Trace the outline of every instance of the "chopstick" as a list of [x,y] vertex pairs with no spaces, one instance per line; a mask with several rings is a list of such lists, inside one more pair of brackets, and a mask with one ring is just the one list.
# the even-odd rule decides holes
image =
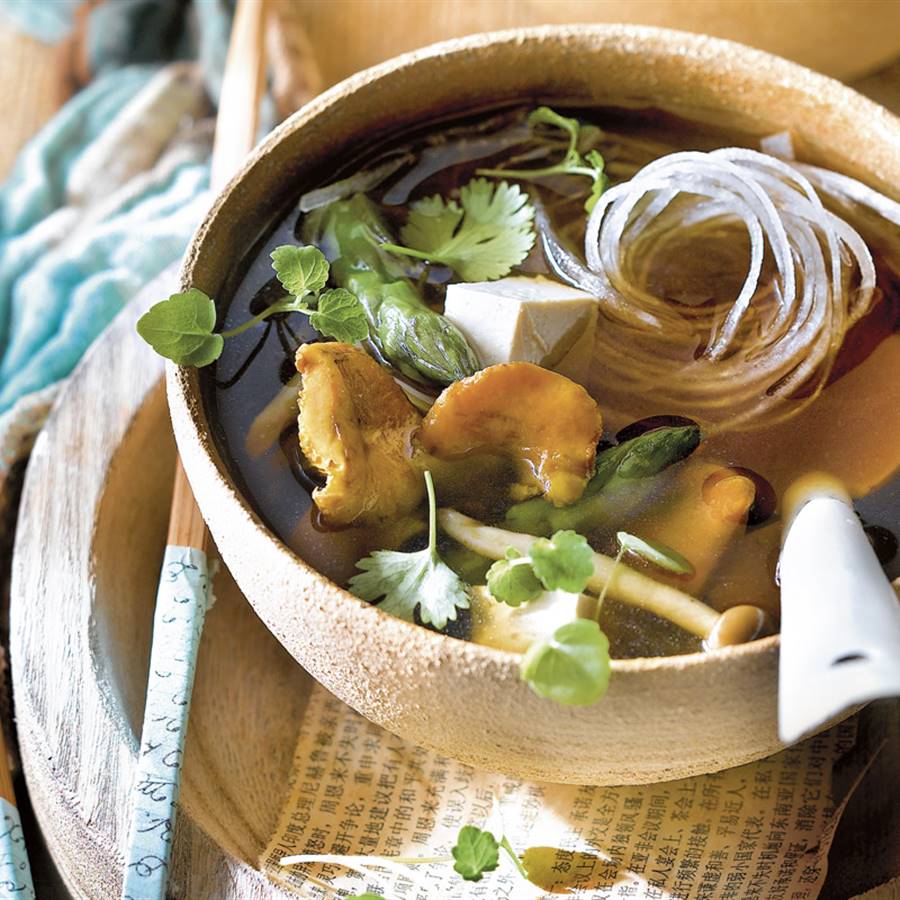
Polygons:
[[12,896],[35,900],[36,896],[28,857],[15,797],[5,739],[0,728],[0,813],[2,813],[2,832],[0,838],[0,884]]
[[[167,540],[156,600],[145,711],[132,795],[132,812],[125,862],[121,900],[164,900],[169,873],[184,746],[197,656],[206,612],[212,599],[206,551],[207,530],[179,458],[176,466]],[[211,167],[211,185],[214,190],[222,187],[254,145],[260,100],[265,80],[264,33],[266,0],[239,0],[236,8],[222,86]]]

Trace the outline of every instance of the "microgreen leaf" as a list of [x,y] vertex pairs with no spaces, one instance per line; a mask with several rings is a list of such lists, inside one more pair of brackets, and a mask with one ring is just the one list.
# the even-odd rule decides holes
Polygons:
[[471,282],[497,279],[506,275],[527,256],[535,241],[535,234],[532,223],[535,212],[525,193],[517,186],[502,182],[498,184],[477,177],[461,188],[459,203],[436,195],[413,204],[408,221],[400,233],[405,246],[388,243],[382,245],[384,249],[450,266],[461,279]]
[[310,322],[316,330],[325,335],[347,343],[353,343],[364,340],[369,335],[369,326],[365,311],[359,299],[351,291],[341,288],[326,291],[319,295],[317,307],[310,317]]
[[693,565],[684,556],[674,549],[660,542],[644,539],[637,536],[620,530],[617,534],[617,539],[619,546],[622,551],[634,554],[647,561],[667,571],[682,575],[692,575],[695,570]]
[[154,305],[138,320],[136,328],[139,335],[160,355],[180,365],[193,366],[204,366],[216,360],[221,354],[224,342],[222,336],[215,334],[216,313],[214,301],[200,290],[192,288],[186,292],[173,294],[168,299]]
[[194,289],[174,295],[154,306],[138,320],[137,331],[159,354],[179,364],[200,367],[210,364],[221,355],[225,339],[241,334],[275,314],[299,312],[310,316],[311,324],[323,335],[350,343],[361,341],[369,335],[369,326],[363,305],[354,294],[342,288],[323,292],[329,273],[328,261],[319,249],[313,246],[282,245],[274,249],[271,255],[277,278],[290,295],[276,300],[261,312],[227,331],[215,334],[216,311],[214,301],[201,291]]
[[561,626],[549,640],[536,642],[524,654],[521,665],[522,677],[536,694],[565,705],[589,705],[599,700],[607,690],[610,674],[609,643],[595,620],[579,619]]
[[499,843],[490,832],[482,830],[475,826],[468,825],[462,827],[458,835],[456,844],[451,851],[454,861],[454,870],[467,881],[480,881],[484,873],[495,870],[499,864]]
[[507,550],[505,559],[496,561],[487,572],[486,579],[488,590],[495,599],[512,607],[517,607],[538,597],[543,589],[542,584],[535,575],[529,557],[524,557],[511,548]]
[[315,246],[280,245],[271,252],[272,265],[278,280],[287,292],[299,298],[309,294],[316,293],[324,288],[329,274],[329,264],[323,253]]
[[585,537],[569,530],[555,532],[551,539],[539,538],[533,543],[529,552],[534,573],[547,590],[561,590],[576,594],[583,591],[589,578],[593,573],[593,553]]
[[544,106],[536,108],[529,116],[528,123],[533,130],[543,125],[564,131],[569,139],[565,155],[561,161],[553,165],[532,169],[478,169],[476,174],[530,180],[556,175],[580,175],[591,179],[590,193],[585,203],[586,212],[590,212],[609,184],[609,180],[605,173],[605,163],[601,154],[596,150],[591,150],[583,157],[578,149],[582,130],[581,123],[576,119],[563,116],[549,107]]
[[358,561],[356,565],[362,571],[350,578],[349,587],[359,598],[372,602],[384,598],[378,606],[386,612],[412,622],[417,606],[422,623],[443,629],[449,620],[456,620],[458,609],[466,609],[469,605],[469,593],[467,585],[442,561],[437,551],[436,516],[436,503],[431,473],[426,471],[425,476],[429,508],[429,540],[427,548],[417,552],[407,552],[379,550]]

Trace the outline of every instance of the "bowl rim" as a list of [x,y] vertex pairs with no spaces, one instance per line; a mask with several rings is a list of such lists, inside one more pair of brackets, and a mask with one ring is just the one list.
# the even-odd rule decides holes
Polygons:
[[[730,65],[762,82],[802,85],[805,90],[827,96],[829,105],[838,102],[874,129],[876,121],[900,142],[900,118],[837,80],[770,53],[733,41],[669,28],[615,24],[566,24],[495,30],[437,42],[397,56],[352,75],[316,96],[273,129],[256,147],[216,196],[186,251],[180,274],[181,290],[189,289],[194,265],[221,210],[236,188],[253,177],[253,170],[276,145],[350,94],[392,73],[445,54],[463,54],[499,44],[536,42],[597,37],[619,38],[640,44],[668,44],[668,52],[727,56]],[[398,618],[362,600],[306,562],[270,530],[235,483],[213,439],[200,392],[197,369],[166,363],[169,404],[180,452],[185,455],[186,442],[195,441],[202,452],[197,456],[242,517],[286,562],[326,588],[354,619],[364,615],[376,616],[377,627],[386,629],[408,646],[413,640],[430,644],[430,650],[470,656],[498,669],[518,669],[521,654],[465,641]],[[669,656],[612,659],[613,672],[675,671],[719,661],[773,653],[780,646],[780,636],[776,634],[736,646]]]

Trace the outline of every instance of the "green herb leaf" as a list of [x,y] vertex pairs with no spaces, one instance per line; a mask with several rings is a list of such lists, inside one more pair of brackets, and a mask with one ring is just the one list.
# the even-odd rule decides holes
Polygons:
[[543,586],[533,572],[530,557],[523,557],[511,547],[506,552],[506,558],[495,562],[487,572],[486,580],[488,589],[495,599],[512,607],[517,607],[536,598],[543,591]]
[[527,256],[535,241],[535,232],[532,224],[535,212],[525,193],[517,186],[502,182],[497,184],[478,177],[460,189],[460,203],[436,195],[414,203],[408,221],[400,233],[404,245],[382,244],[386,250],[448,265],[463,280],[471,282],[497,279],[506,275]]
[[272,264],[278,280],[287,292],[299,298],[309,294],[316,293],[324,288],[329,275],[329,264],[323,253],[315,246],[281,245],[273,250],[271,254]]
[[544,126],[562,130],[568,137],[568,146],[564,157],[560,162],[553,165],[532,169],[478,169],[476,174],[530,180],[556,175],[579,175],[591,178],[591,187],[589,196],[585,203],[585,210],[589,213],[609,184],[609,180],[605,173],[605,163],[601,154],[596,150],[591,150],[583,157],[578,149],[582,133],[581,123],[576,119],[563,116],[549,107],[544,106],[536,108],[529,116],[528,123],[532,130]]
[[565,624],[555,631],[551,639],[533,644],[524,655],[521,666],[522,677],[536,694],[566,705],[589,705],[600,699],[607,690],[610,674],[609,643],[596,621],[580,619]]
[[362,599],[371,602],[384,598],[378,606],[386,612],[412,622],[417,606],[422,622],[443,630],[449,620],[456,620],[458,609],[466,609],[469,605],[469,591],[467,585],[441,559],[437,551],[436,514],[436,503],[431,473],[426,471],[425,476],[429,507],[429,544],[424,550],[411,553],[385,550],[375,551],[355,564],[362,571],[349,579],[350,590]]
[[353,343],[364,340],[369,335],[369,326],[365,311],[359,299],[347,289],[339,288],[326,291],[319,295],[316,311],[310,316],[310,322],[316,330],[325,335],[347,343]]
[[593,553],[585,537],[569,530],[555,532],[551,539],[541,538],[535,540],[530,549],[530,556],[534,573],[547,590],[561,590],[573,593],[579,593],[584,590],[588,580],[593,573]]
[[216,313],[214,301],[199,289],[191,289],[184,293],[177,293],[151,307],[137,322],[137,332],[160,355],[180,365],[191,366],[204,366],[216,360],[221,354],[224,342],[222,336],[215,334]]
[[681,575],[692,575],[695,570],[693,565],[682,554],[663,543],[645,539],[620,530],[617,534],[618,545],[622,551],[632,553],[664,570]]
[[387,900],[381,895],[370,892],[367,892],[363,894],[351,895],[346,898],[346,900]]
[[461,828],[456,843],[451,852],[455,861],[453,869],[467,881],[480,881],[484,873],[495,870],[499,864],[499,843],[490,832],[484,831],[475,826],[468,825]]
[[329,264],[320,250],[313,246],[282,245],[272,252],[273,267],[280,282],[291,295],[277,300],[252,318],[222,333],[215,333],[216,313],[214,301],[197,289],[174,295],[152,307],[137,323],[137,331],[159,354],[179,364],[200,367],[210,364],[221,355],[225,339],[241,334],[275,314],[300,312],[310,316],[311,323],[321,334],[350,343],[361,341],[369,335],[369,325],[363,305],[353,293],[344,289],[322,292],[329,275]]

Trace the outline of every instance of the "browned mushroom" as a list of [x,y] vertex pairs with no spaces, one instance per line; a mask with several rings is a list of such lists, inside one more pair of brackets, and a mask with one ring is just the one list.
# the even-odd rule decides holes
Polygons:
[[596,403],[581,386],[563,376],[530,363],[517,362],[491,366],[448,387],[441,395],[423,421],[417,438],[424,450],[440,458],[458,458],[477,453],[491,453],[509,457],[516,465],[518,480],[512,491],[516,500],[542,493],[555,505],[569,504],[580,497],[594,469],[596,446],[602,431],[602,418]]
[[347,344],[330,342],[302,345],[297,352],[296,365],[303,378],[299,398],[299,438],[302,451],[311,465],[326,478],[326,484],[312,494],[324,522],[335,525],[374,523],[409,512],[418,506],[424,494],[424,483],[420,470],[412,461],[411,435],[420,423],[420,416],[388,372],[363,351]]

